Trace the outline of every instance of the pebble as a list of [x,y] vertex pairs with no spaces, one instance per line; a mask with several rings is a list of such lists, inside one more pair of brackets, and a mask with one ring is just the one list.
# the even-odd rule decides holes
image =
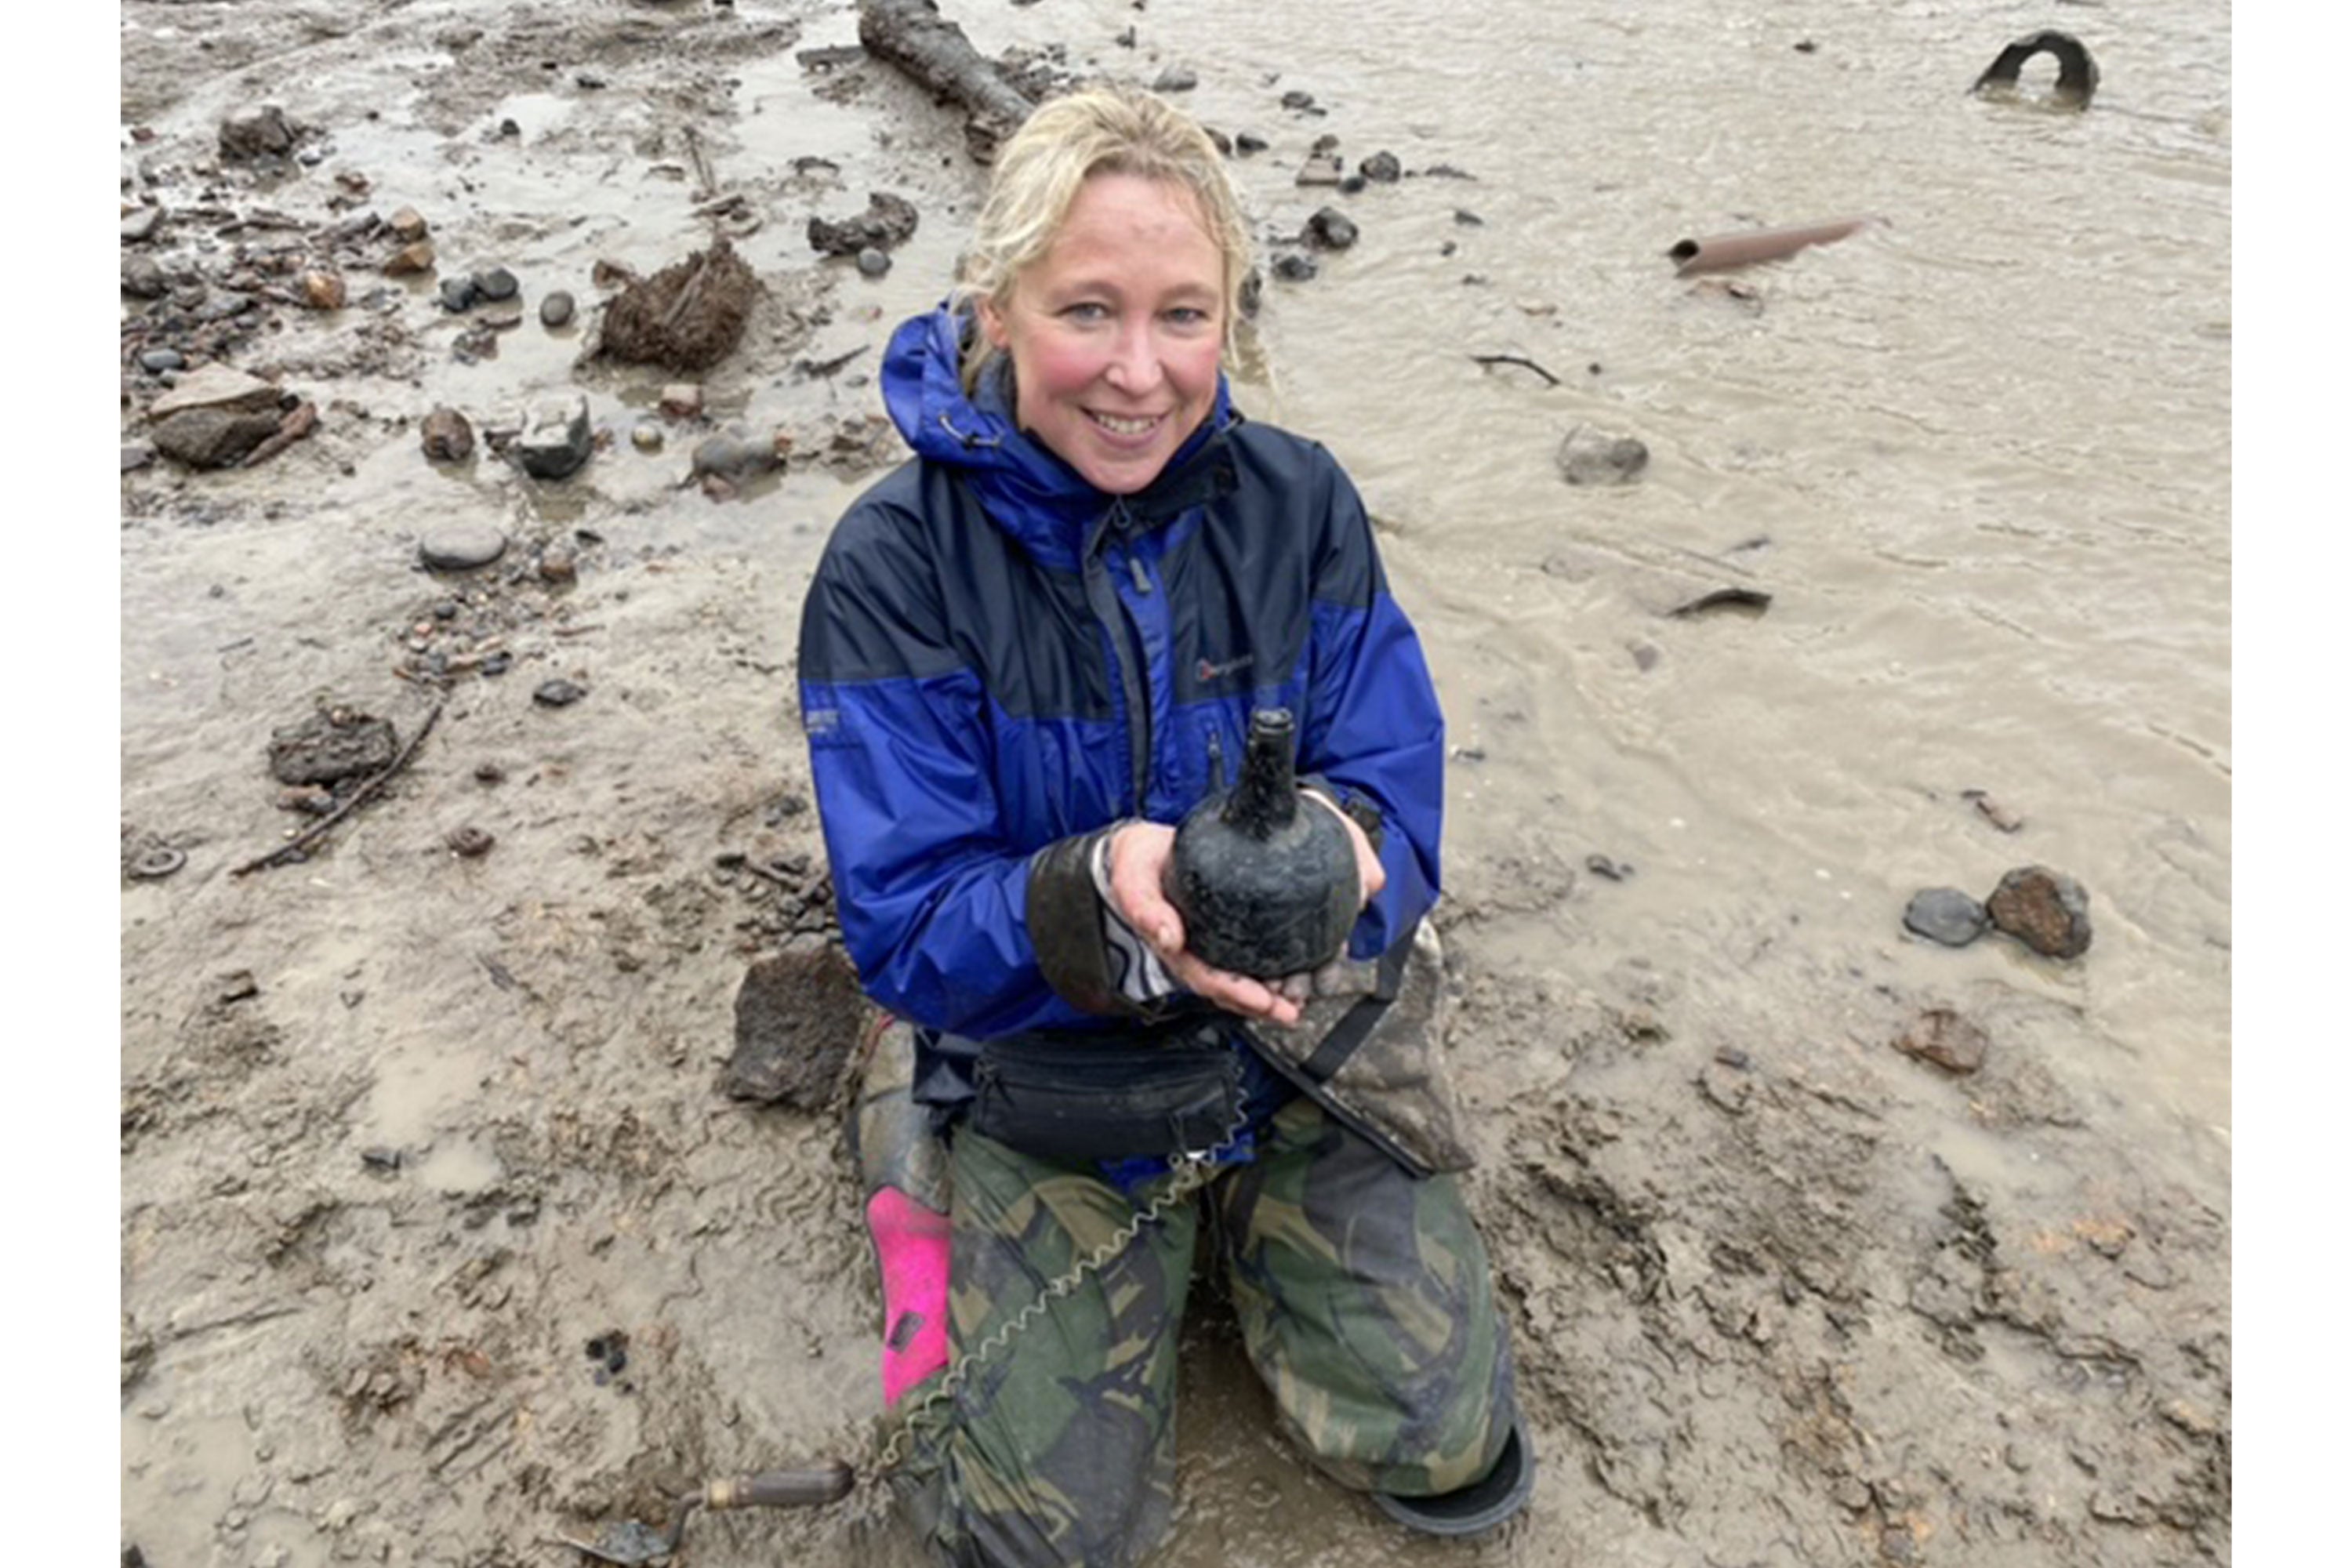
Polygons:
[[1190,91],[1197,87],[1199,82],[1198,73],[1189,67],[1171,65],[1161,71],[1151,86],[1153,91],[1166,93]]
[[232,159],[245,159],[284,154],[291,150],[295,138],[294,128],[279,107],[264,106],[228,116],[219,127],[218,144],[223,156]]
[[700,384],[690,383],[676,383],[664,385],[659,397],[658,406],[663,415],[672,418],[684,419],[698,417],[703,411],[703,393]]
[[331,270],[314,269],[303,272],[299,280],[306,302],[313,309],[324,310],[339,310],[344,306],[347,297],[346,284],[340,275]]
[[587,461],[593,444],[586,396],[576,395],[568,400],[541,404],[534,412],[512,447],[522,468],[536,479],[559,479],[570,476]]
[[495,837],[487,831],[467,824],[452,830],[446,837],[447,847],[457,856],[469,858],[478,858],[487,853],[495,844]]
[[577,580],[576,559],[570,551],[558,547],[546,550],[540,558],[537,570],[541,580],[552,584],[569,584]]
[[411,275],[430,271],[436,264],[436,253],[431,240],[420,238],[404,246],[385,261],[382,269],[387,275]]
[[150,466],[156,457],[156,450],[152,444],[145,441],[134,441],[121,445],[121,472],[129,472]]
[[474,277],[445,277],[439,286],[439,300],[445,310],[454,312],[462,312],[469,309],[477,297],[478,286]]
[[2015,868],[2005,875],[1985,904],[1992,924],[2043,955],[2070,960],[2087,951],[2092,940],[2087,892],[2073,878],[2042,866]]
[[651,453],[660,451],[665,442],[664,433],[658,425],[649,420],[641,420],[631,430],[632,444],[642,452]]
[[428,459],[445,461],[461,461],[471,456],[475,446],[475,437],[470,424],[461,413],[445,406],[436,408],[425,417],[422,426],[422,447]]
[[1234,140],[1236,152],[1243,155],[1249,155],[1268,150],[1270,143],[1264,138],[1250,132],[1239,132],[1234,134]]
[[429,229],[425,219],[413,207],[404,206],[395,213],[389,221],[388,226],[396,237],[405,242],[413,242],[424,239]]
[[1384,150],[1363,161],[1360,165],[1360,172],[1365,179],[1377,183],[1395,183],[1402,177],[1401,162],[1391,153]]
[[1981,1068],[1990,1043],[1982,1028],[1950,1009],[1938,1007],[1924,1010],[1895,1044],[1899,1050],[1960,1076],[1972,1073]]
[[693,472],[698,476],[713,476],[736,480],[776,468],[778,460],[772,441],[760,442],[730,433],[722,433],[705,439],[696,447],[692,458]]
[[1316,155],[1308,158],[1302,165],[1296,178],[1296,184],[1300,186],[1334,185],[1340,184],[1345,175],[1344,165],[1336,155]]
[[1963,891],[1949,887],[1924,889],[1914,896],[1904,912],[1903,924],[1911,931],[1944,945],[1960,948],[1977,940],[1989,926],[1988,913],[1982,904]]
[[188,409],[216,409],[274,414],[279,405],[280,389],[272,383],[226,365],[212,363],[201,366],[179,381],[172,390],[158,397],[148,410],[152,418],[163,419]]
[[1317,264],[1309,258],[1294,254],[1285,254],[1275,258],[1271,269],[1276,278],[1291,281],[1305,281],[1316,277],[1318,270]]
[[856,265],[862,275],[870,278],[879,278],[890,271],[891,260],[888,255],[878,247],[867,247],[858,250],[856,258]]
[[556,679],[543,683],[533,690],[533,701],[544,706],[559,708],[572,705],[588,694],[586,689],[567,679]]
[[1283,108],[1296,110],[1307,110],[1316,107],[1313,95],[1302,89],[1291,89],[1284,92],[1279,100]]
[[121,237],[124,242],[138,242],[146,240],[152,236],[162,222],[163,212],[162,208],[151,205],[142,205],[121,218]]
[[1355,244],[1359,237],[1358,226],[1335,208],[1326,206],[1317,211],[1307,222],[1305,237],[1308,243],[1334,250],[1345,249]]
[[185,409],[154,424],[149,434],[156,450],[188,466],[202,468],[227,468],[237,464],[263,442],[279,431],[279,417],[274,413],[244,412],[216,407]]
[[551,329],[560,328],[571,322],[575,310],[575,302],[572,295],[567,291],[556,290],[543,296],[540,309],[540,318],[543,325]]
[[127,258],[121,266],[121,291],[141,299],[160,299],[169,292],[169,281],[160,263],[152,256],[141,252]]
[[158,373],[184,369],[187,363],[184,355],[173,349],[151,349],[141,353],[139,361],[142,368],[151,373]]
[[480,298],[492,300],[503,300],[515,297],[520,288],[519,281],[509,270],[502,267],[495,267],[488,270],[475,273],[472,279],[475,289]]
[[424,564],[432,570],[475,570],[497,561],[504,552],[509,543],[505,532],[487,523],[459,521],[437,526],[420,539],[419,552]]
[[1649,456],[1646,445],[1633,437],[1613,437],[1580,424],[1567,436],[1556,455],[1556,463],[1567,482],[1578,486],[1626,484],[1636,479],[1646,467]]

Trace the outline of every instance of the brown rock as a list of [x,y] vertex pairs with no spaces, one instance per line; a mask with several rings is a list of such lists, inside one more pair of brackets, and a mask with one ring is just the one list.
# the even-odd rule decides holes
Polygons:
[[194,468],[233,468],[280,430],[280,419],[275,412],[257,413],[206,407],[183,410],[156,424],[148,434],[157,451]]
[[1990,1043],[1983,1029],[1948,1008],[1931,1008],[1924,1011],[1895,1043],[1897,1049],[1959,1075],[1972,1074],[1982,1066]]
[[474,449],[475,437],[470,424],[461,413],[446,407],[437,407],[425,416],[422,427],[422,443],[425,455],[430,459],[440,461],[462,461],[470,457]]
[[431,271],[436,263],[436,253],[430,239],[418,239],[404,247],[384,262],[382,269],[385,274],[395,276],[418,274]]
[[334,271],[324,269],[311,269],[301,274],[299,282],[306,303],[312,309],[323,310],[340,310],[344,306],[347,297],[346,286],[341,277]]
[[692,418],[700,416],[703,406],[702,388],[698,384],[675,383],[665,385],[661,394],[659,406],[665,416],[675,418]]
[[388,222],[388,226],[395,236],[403,241],[411,243],[424,239],[428,232],[428,226],[425,219],[412,206],[404,206],[396,212]]
[[753,963],[746,973],[736,1000],[736,1047],[720,1078],[720,1088],[733,1098],[782,1102],[799,1110],[819,1110],[830,1101],[856,1039],[864,1005],[856,971],[836,948],[782,953]]
[[542,581],[554,584],[570,584],[577,579],[576,559],[571,551],[558,547],[546,550],[538,562],[538,573]]
[[268,748],[271,773],[280,783],[292,785],[331,784],[344,778],[378,773],[390,764],[397,752],[397,736],[391,722],[370,715],[340,710],[320,710],[300,723],[276,731]]
[[2092,940],[2087,892],[2069,876],[2041,866],[2026,866],[2008,871],[1986,904],[1993,925],[2046,956],[2070,960],[2087,951]]

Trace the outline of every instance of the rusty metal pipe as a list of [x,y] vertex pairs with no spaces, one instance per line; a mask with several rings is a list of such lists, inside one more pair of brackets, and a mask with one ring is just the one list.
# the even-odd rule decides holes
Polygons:
[[1881,217],[1863,216],[1790,228],[1745,231],[1706,237],[1681,239],[1664,254],[1677,264],[1677,276],[1690,276],[1728,269],[1784,258],[1802,248],[1842,239],[1863,228],[1885,222]]

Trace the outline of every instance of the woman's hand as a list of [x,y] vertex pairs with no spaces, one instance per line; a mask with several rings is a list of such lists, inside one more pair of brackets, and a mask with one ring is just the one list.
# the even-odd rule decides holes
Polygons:
[[[1164,896],[1162,878],[1172,849],[1174,829],[1160,824],[1134,823],[1119,828],[1109,842],[1108,865],[1111,896],[1122,919],[1152,947],[1172,976],[1194,994],[1230,1012],[1290,1027],[1299,1020],[1300,1005],[1314,994],[1312,973],[1283,977],[1271,983],[1214,968],[1188,952],[1181,916]],[[1361,908],[1385,886],[1386,873],[1363,830],[1325,796],[1304,790],[1301,795],[1333,812],[1347,830],[1356,857]]]

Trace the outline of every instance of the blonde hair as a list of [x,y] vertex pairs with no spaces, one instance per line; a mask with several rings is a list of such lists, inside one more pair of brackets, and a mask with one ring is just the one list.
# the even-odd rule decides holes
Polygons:
[[[1172,184],[1190,195],[1205,230],[1223,256],[1222,316],[1226,342],[1232,341],[1242,284],[1252,265],[1251,244],[1236,192],[1215,144],[1199,123],[1160,96],[1136,88],[1106,85],[1052,100],[1038,107],[998,152],[988,192],[950,303],[959,310],[983,300],[1003,311],[1022,272],[1049,251],[1077,194],[1089,178],[1101,174],[1126,174]],[[976,389],[982,374],[999,351],[977,330],[967,339],[961,371],[967,394]]]

